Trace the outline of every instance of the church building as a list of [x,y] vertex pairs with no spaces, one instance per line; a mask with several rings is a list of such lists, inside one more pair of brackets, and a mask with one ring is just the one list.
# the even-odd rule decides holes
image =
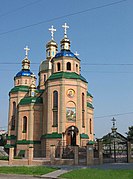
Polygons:
[[71,46],[69,38],[67,36],[67,30],[69,27],[66,23],[62,26],[64,29],[64,36],[60,43],[60,49],[58,53],[58,46],[54,38],[54,32],[57,30],[52,27],[49,29],[51,32],[51,40],[46,45],[46,59],[40,63],[38,77],[38,86],[37,84],[37,79],[33,72],[30,69],[30,62],[28,55],[29,48],[25,47],[26,55],[22,62],[22,69],[14,76],[14,86],[9,93],[9,107],[8,130],[8,138],[6,148],[14,147],[16,156],[22,154],[25,158],[27,155],[27,150],[30,146],[34,148],[34,157],[49,157],[50,153],[50,146],[54,144],[56,149],[59,146],[76,146],[74,145],[85,146],[90,141],[94,140],[93,111],[94,109],[92,103],[93,97],[88,90],[88,83],[84,77],[80,73],[81,63],[77,53],[75,54],[71,51],[70,46]]

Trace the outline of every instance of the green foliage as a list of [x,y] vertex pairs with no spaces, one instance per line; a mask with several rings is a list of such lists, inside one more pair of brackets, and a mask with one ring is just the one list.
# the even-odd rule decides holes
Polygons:
[[78,169],[80,170],[75,170],[68,173],[64,174],[60,176],[61,178],[76,179],[133,179],[133,170],[108,170],[92,169]]
[[6,136],[5,135],[1,135],[0,138],[0,146],[2,146],[6,145]]
[[0,156],[0,160],[9,160],[9,157],[7,156]]
[[30,167],[26,166],[16,166],[10,167],[12,166],[7,167],[9,166],[3,166],[5,167],[0,167],[0,173],[13,174],[18,174],[33,175],[39,175],[48,174],[46,173],[52,172],[56,170],[55,168],[46,167],[42,166],[28,166]]
[[133,126],[132,126],[128,128],[130,130],[125,134],[127,134],[127,138],[128,140],[133,142]]

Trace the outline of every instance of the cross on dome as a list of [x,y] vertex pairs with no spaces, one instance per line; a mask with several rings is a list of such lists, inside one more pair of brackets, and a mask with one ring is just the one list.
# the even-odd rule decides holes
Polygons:
[[26,57],[28,57],[28,51],[31,50],[27,47],[29,46],[27,46],[24,48]]
[[115,128],[115,124],[116,120],[113,116],[113,119],[111,120],[113,123],[113,128]]
[[79,56],[79,53],[78,55],[77,50],[74,54],[74,55]]
[[54,39],[54,32],[56,32],[56,28],[55,30],[52,24],[51,28],[49,28],[49,31],[51,31],[51,35],[53,41]]
[[64,37],[67,37],[67,30],[69,27],[66,23],[63,25],[62,26],[64,29]]

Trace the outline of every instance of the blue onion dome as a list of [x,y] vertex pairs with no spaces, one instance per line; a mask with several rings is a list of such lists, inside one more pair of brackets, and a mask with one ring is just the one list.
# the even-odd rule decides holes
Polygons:
[[15,77],[27,76],[31,76],[33,74],[29,69],[25,70],[27,69],[23,69],[15,75],[17,76]]
[[55,55],[55,58],[64,56],[71,57],[75,57],[75,55],[69,50],[61,50],[60,52]]
[[66,49],[62,50],[58,53],[56,54],[54,58],[63,57],[63,56],[68,57],[75,58],[79,60],[77,56],[69,50],[64,50]]

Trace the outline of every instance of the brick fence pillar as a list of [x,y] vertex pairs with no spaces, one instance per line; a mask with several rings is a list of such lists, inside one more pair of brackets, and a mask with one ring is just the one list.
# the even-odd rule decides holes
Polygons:
[[103,146],[102,141],[98,141],[98,146],[99,160],[99,164],[103,164]]
[[12,147],[13,148],[9,148],[9,165],[12,165],[14,157],[14,148]]
[[50,148],[50,158],[51,164],[53,164],[55,160],[55,145],[51,145]]
[[87,165],[93,165],[94,161],[94,157],[93,144],[87,144]]
[[33,152],[34,148],[33,147],[29,147],[28,152],[28,165],[32,165],[33,156]]
[[78,146],[74,146],[74,164],[77,165],[78,165],[79,161],[79,146],[77,145]]
[[131,142],[128,141],[127,144],[127,162],[130,163],[131,163]]

